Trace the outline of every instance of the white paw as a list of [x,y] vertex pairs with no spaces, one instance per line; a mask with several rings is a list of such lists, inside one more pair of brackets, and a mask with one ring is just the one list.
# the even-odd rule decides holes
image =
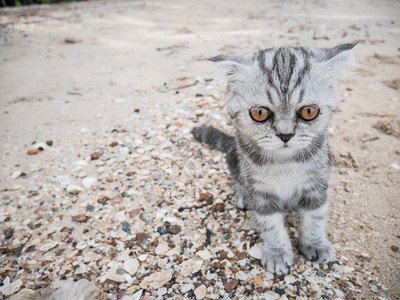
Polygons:
[[300,249],[303,254],[308,260],[315,261],[318,263],[326,264],[334,260],[335,252],[333,247],[330,242],[326,240],[326,241],[317,245],[311,245],[306,243],[302,244],[301,243]]
[[279,276],[283,275],[288,273],[293,262],[293,253],[290,249],[289,251],[282,251],[282,253],[276,254],[277,253],[272,254],[268,251],[264,251],[262,261],[263,265],[268,272],[273,273],[274,273]]
[[235,195],[235,200],[237,208],[241,210],[245,210],[246,208],[245,204],[244,203],[244,197],[242,193],[237,192]]

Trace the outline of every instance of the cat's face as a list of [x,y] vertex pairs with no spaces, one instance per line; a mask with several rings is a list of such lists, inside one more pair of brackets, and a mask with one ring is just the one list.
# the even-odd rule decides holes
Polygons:
[[232,58],[218,57],[214,59],[226,72],[228,79],[228,95],[226,108],[238,132],[252,142],[266,150],[284,154],[289,154],[308,146],[322,134],[326,132],[329,122],[338,103],[338,95],[334,76],[336,72],[335,66],[349,57],[341,55],[351,49],[353,45],[343,45],[329,50],[294,48],[269,49],[245,56]]

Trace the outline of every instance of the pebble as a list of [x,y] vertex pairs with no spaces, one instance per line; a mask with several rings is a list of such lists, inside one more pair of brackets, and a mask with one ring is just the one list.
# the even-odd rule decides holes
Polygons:
[[100,292],[94,283],[90,282],[85,279],[81,279],[75,282],[73,281],[68,281],[62,285],[62,287],[53,293],[48,299],[51,300],[68,300],[75,299],[96,300],[99,298]]
[[88,246],[86,242],[79,242],[76,246],[76,247],[78,250],[82,250],[86,248]]
[[105,277],[106,280],[109,280],[121,283],[121,282],[125,282],[126,280],[125,276],[119,271],[117,271],[121,269],[120,268],[119,264],[117,264],[112,267],[111,268],[107,273]]
[[224,287],[227,292],[230,292],[235,288],[239,281],[236,279],[234,279],[229,281],[224,284]]
[[141,299],[142,293],[143,295],[143,290],[140,290],[136,292],[132,295],[132,299],[134,300],[138,300]]
[[138,269],[140,265],[137,259],[131,258],[130,258],[125,261],[124,262],[124,270],[130,274],[131,276],[135,275],[135,274]]
[[345,295],[341,290],[337,289],[335,289],[335,293],[338,298],[343,298]]
[[186,284],[181,287],[181,291],[182,293],[186,293],[189,292],[189,291],[194,289],[194,285],[192,284]]
[[67,192],[71,194],[76,195],[83,191],[83,188],[82,187],[77,185],[69,184],[66,189]]
[[205,297],[207,294],[207,289],[205,285],[201,284],[201,285],[197,287],[194,291],[194,292],[196,299],[200,299],[198,300],[205,298]]
[[18,170],[16,171],[15,171],[12,173],[10,178],[14,180],[21,176],[22,174],[23,173],[19,170]]
[[248,252],[250,256],[257,259],[261,259],[262,257],[262,245],[261,243],[257,243],[259,244],[255,244],[253,247],[252,246]]
[[243,271],[239,271],[236,275],[237,279],[244,281],[246,281],[247,280],[249,276],[244,272]]
[[370,287],[370,288],[372,292],[377,293],[379,292],[379,290],[377,286],[373,285]]
[[168,290],[166,289],[168,288],[162,287],[157,290],[157,294],[158,296],[162,296],[166,294]]
[[284,278],[285,283],[288,285],[289,285],[293,284],[296,280],[296,278],[292,275],[286,275]]
[[143,289],[157,289],[163,286],[172,279],[172,274],[173,274],[172,270],[168,269],[164,269],[160,271],[152,273],[152,274],[144,278],[140,283],[140,287]]
[[82,185],[87,189],[89,189],[97,183],[97,179],[93,177],[85,177],[82,181]]
[[197,255],[203,259],[204,260],[209,260],[212,256],[210,252],[211,251],[209,251],[206,249],[202,250],[201,250],[197,252],[196,251],[196,255]]
[[48,242],[43,245],[38,249],[41,251],[46,252],[54,248],[58,245],[58,242],[56,241],[52,241],[52,240]]
[[5,284],[1,287],[1,294],[6,297],[11,295],[19,291],[20,288],[23,282],[19,279],[11,283]]
[[282,296],[283,295],[285,294],[285,290],[283,289],[277,288],[273,291],[276,293]]
[[156,248],[155,251],[156,254],[159,255],[165,255],[169,249],[169,246],[165,243],[159,243]]

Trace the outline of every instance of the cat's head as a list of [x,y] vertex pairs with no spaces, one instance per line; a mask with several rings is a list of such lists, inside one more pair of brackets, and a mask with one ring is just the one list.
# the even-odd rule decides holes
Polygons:
[[322,134],[326,133],[328,124],[338,104],[339,100],[336,84],[336,76],[341,65],[346,65],[352,61],[352,49],[356,44],[344,44],[331,49],[295,48],[273,48],[242,56],[236,57],[217,56],[212,59],[216,64],[218,69],[223,71],[227,78],[227,99],[226,108],[238,132],[252,142],[266,150],[284,154],[288,154],[306,147]]

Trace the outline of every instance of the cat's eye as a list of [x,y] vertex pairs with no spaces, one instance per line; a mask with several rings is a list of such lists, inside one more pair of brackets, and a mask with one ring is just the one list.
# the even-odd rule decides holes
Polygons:
[[249,112],[252,119],[257,122],[264,122],[268,120],[271,116],[272,113],[271,112],[268,108],[261,106],[257,106],[259,107],[252,107]]
[[319,109],[317,106],[313,105],[309,105],[302,108],[298,111],[298,116],[302,119],[306,121],[310,121],[315,119],[318,115],[319,113]]

